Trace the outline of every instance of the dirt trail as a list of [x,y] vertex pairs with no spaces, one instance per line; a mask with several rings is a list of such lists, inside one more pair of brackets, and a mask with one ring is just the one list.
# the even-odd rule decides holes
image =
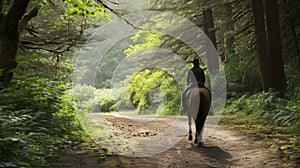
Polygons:
[[[275,168],[284,167],[288,167],[277,157],[268,152],[261,142],[255,140],[218,126],[210,137],[204,141],[204,145],[199,147],[190,141],[187,140],[187,130],[182,136],[180,141],[172,146],[171,148],[160,153],[144,157],[132,157],[119,155],[112,153],[104,158],[97,159],[97,156],[87,157],[87,155],[91,156],[91,153],[87,154],[79,154],[78,158],[68,162],[67,167],[82,167],[86,168],[97,167],[111,168],[116,167],[145,168],[149,167],[166,168],[194,168],[220,168],[229,168],[242,167],[240,168],[265,167]],[[130,144],[131,138],[149,139],[154,138],[162,131],[169,127],[172,122],[174,122],[174,118],[160,118],[149,121],[145,125],[145,121],[134,120],[129,118],[125,118],[113,116],[110,116],[105,118],[105,122],[111,126],[111,131],[116,136],[108,135],[111,137],[108,142],[118,145],[128,151],[133,152],[138,149],[127,149],[129,148],[123,145],[126,144]],[[140,150],[147,150],[148,147],[155,144],[155,141],[147,141],[143,142],[144,148],[140,146]],[[123,136],[122,140],[127,139],[129,141],[122,141],[125,144],[118,144],[120,142],[115,138],[119,136]],[[95,139],[95,143],[103,143],[104,139]],[[96,114],[93,117],[95,121],[101,117]],[[64,166],[56,166],[60,168]],[[148,142],[154,144],[147,144]]]

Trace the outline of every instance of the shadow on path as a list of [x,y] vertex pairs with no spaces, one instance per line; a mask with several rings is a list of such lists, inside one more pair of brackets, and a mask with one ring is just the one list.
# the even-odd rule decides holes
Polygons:
[[224,150],[217,146],[203,145],[200,147],[193,145],[194,146],[188,149],[196,153],[208,158],[209,160],[213,160],[218,163],[217,164],[225,166],[226,165],[230,165],[232,163],[231,158],[232,160],[232,155]]

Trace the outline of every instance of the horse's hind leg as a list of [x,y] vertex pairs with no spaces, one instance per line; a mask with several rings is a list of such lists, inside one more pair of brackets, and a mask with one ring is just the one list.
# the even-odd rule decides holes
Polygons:
[[204,126],[205,120],[206,122],[206,117],[204,118],[200,118],[197,123],[197,131],[198,135],[197,133],[197,139],[199,139],[199,142],[203,143],[202,142],[202,137]]
[[191,130],[192,122],[192,118],[191,113],[192,112],[188,111],[188,121],[189,131],[189,135],[188,140],[191,141],[192,141],[193,137],[192,136],[192,128]]
[[194,143],[198,143],[198,137],[201,131],[200,126],[201,126],[199,122],[199,121],[198,117],[195,122],[195,124],[196,130]]
[[198,137],[197,130],[196,130],[194,143],[198,143]]
[[189,133],[189,135],[188,140],[191,141],[193,139],[192,134],[192,130],[190,128]]
[[[198,120],[197,119],[195,123],[196,127],[195,138],[194,143],[198,143],[198,137],[201,131],[200,126],[200,124]],[[200,140],[201,142],[201,139]]]

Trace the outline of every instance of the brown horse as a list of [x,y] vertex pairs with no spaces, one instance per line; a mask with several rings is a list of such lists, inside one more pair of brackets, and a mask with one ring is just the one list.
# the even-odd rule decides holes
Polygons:
[[198,143],[198,145],[202,145],[202,136],[204,124],[206,120],[207,116],[209,112],[211,101],[211,96],[209,90],[205,88],[200,88],[196,87],[191,89],[187,99],[188,113],[189,134],[188,140],[193,140],[191,127],[192,123],[192,117],[194,118],[196,130],[194,143]]

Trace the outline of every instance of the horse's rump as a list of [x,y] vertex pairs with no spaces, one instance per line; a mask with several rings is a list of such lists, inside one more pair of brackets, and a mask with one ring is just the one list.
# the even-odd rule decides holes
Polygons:
[[[211,101],[210,98],[210,94],[208,90],[209,89],[194,87],[196,88],[191,88],[191,90],[188,96],[187,103],[189,112],[191,113],[195,121],[197,117],[198,116],[199,117],[206,117],[208,114],[210,106]],[[200,112],[200,114],[199,116],[198,115],[198,112]]]

